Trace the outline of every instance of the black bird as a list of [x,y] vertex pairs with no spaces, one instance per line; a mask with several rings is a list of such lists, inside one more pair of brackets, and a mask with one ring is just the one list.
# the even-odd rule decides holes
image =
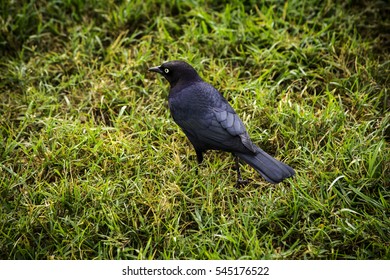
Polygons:
[[268,182],[276,184],[289,177],[293,176],[295,173],[291,167],[277,160],[252,143],[242,121],[224,97],[211,85],[203,81],[194,68],[186,62],[177,60],[164,63],[160,66],[150,68],[149,71],[160,73],[167,79],[171,86],[168,99],[170,111],[174,120],[182,129],[192,144],[196,152],[198,164],[202,163],[203,157],[203,153],[208,150],[220,150],[233,153],[235,155],[237,174],[237,184],[243,183],[239,168],[238,158],[242,159],[250,165],[262,175]]

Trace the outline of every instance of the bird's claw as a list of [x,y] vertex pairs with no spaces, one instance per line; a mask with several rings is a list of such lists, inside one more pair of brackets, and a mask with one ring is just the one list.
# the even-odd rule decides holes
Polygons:
[[239,188],[239,187],[247,185],[249,182],[249,180],[240,178],[240,179],[237,180],[235,186],[235,187]]

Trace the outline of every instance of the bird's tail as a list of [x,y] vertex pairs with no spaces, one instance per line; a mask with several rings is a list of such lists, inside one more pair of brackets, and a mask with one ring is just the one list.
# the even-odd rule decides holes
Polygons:
[[243,160],[250,165],[256,170],[269,182],[274,184],[278,183],[282,181],[286,178],[292,177],[295,173],[294,169],[287,165],[277,160],[258,147],[257,146],[257,151],[255,155],[251,154],[235,153],[239,158]]

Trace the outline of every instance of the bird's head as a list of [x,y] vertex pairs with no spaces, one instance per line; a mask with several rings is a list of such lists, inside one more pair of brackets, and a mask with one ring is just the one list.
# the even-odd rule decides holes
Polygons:
[[193,67],[187,63],[183,61],[176,60],[174,61],[166,62],[159,66],[150,68],[149,71],[160,73],[162,75],[166,78],[172,87],[173,87],[179,83],[184,82],[195,82],[201,79]]

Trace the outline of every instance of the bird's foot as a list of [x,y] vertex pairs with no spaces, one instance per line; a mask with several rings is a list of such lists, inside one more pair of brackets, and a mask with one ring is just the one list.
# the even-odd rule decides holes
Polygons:
[[237,188],[247,185],[249,182],[249,180],[240,178],[238,179],[237,180],[235,186]]

